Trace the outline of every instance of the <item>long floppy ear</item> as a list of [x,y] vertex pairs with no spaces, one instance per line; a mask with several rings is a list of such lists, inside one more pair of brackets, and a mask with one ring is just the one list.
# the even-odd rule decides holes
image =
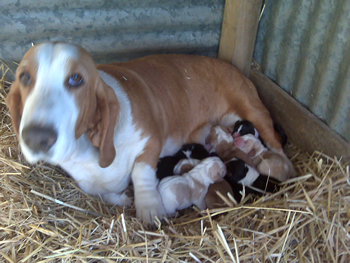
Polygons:
[[93,116],[89,125],[88,136],[94,146],[99,147],[100,155],[99,165],[103,168],[108,167],[113,161],[115,157],[116,153],[114,146],[114,131],[117,121],[119,114],[120,106],[117,98],[114,91],[108,85],[104,83],[102,79],[99,79],[96,84],[95,97],[96,95],[96,103],[95,112]]
[[8,94],[6,98],[6,104],[9,109],[12,120],[12,124],[15,132],[18,138],[19,138],[19,128],[22,115],[23,108],[22,101],[21,92],[20,94],[19,86],[15,81],[12,85],[9,93]]

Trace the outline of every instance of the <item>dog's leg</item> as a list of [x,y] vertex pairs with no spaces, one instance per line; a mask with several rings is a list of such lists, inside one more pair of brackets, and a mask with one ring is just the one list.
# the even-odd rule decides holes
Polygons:
[[124,207],[124,206],[128,207],[132,205],[132,201],[127,195],[124,190],[124,192],[122,194],[112,193],[108,193],[100,196],[107,202],[119,206]]
[[193,131],[191,133],[189,136],[189,142],[194,143],[192,142],[203,144],[201,145],[205,145],[205,141],[210,132],[212,125],[209,123],[205,123]]
[[155,170],[158,162],[158,158],[161,151],[158,142],[154,140],[149,140],[142,154],[138,157],[136,161],[131,175],[134,187],[135,204],[137,217],[141,219],[145,224],[150,225],[154,224],[154,220],[156,216],[161,220],[165,215],[165,211],[162,202],[161,197],[157,189],[158,181]]

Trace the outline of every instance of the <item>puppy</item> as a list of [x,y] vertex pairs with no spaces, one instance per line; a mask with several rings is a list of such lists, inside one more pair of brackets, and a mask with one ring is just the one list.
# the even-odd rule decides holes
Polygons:
[[205,197],[205,201],[207,208],[211,209],[215,208],[219,208],[226,207],[227,205],[217,194],[217,192],[219,192],[225,197],[227,197],[229,192],[233,197],[234,195],[231,185],[225,180],[222,180],[224,181],[214,183],[209,186],[208,191]]
[[232,131],[228,128],[221,125],[217,125],[212,127],[210,132],[206,140],[206,148],[211,152],[216,152],[219,157],[224,161],[228,161],[234,158],[238,158],[243,160],[247,163],[253,166],[251,159],[241,150],[236,146],[232,137],[231,134]]
[[173,170],[175,176],[176,175],[181,175],[188,172],[194,168],[194,167],[200,163],[200,160],[190,158],[192,159],[183,159],[178,162],[175,166]]
[[268,151],[266,147],[263,146],[260,140],[251,134],[246,134],[246,135],[235,138],[236,146],[251,157],[254,165],[259,173],[272,177],[282,182],[287,180],[292,177],[296,177],[296,172],[294,167],[290,161],[284,156],[276,152]]
[[[177,171],[174,171],[175,167],[181,160],[188,159],[194,159],[198,160],[198,162],[194,161],[187,162],[187,164],[192,164],[194,166],[201,160],[209,157],[209,153],[202,144],[193,143],[191,144],[187,144],[183,145],[181,149],[176,153],[172,156],[166,156],[159,159],[158,161],[156,173],[157,178],[160,180],[168,176],[174,175],[179,175],[181,167],[178,166]],[[182,169],[187,169],[186,172],[190,169],[191,166],[187,166],[187,168]],[[183,161],[182,164],[184,165],[186,161]],[[183,173],[186,171],[184,170],[181,172]]]
[[249,166],[241,160],[237,159],[234,159],[226,163],[227,173],[225,177],[225,181],[226,179],[232,187],[236,187],[236,184],[242,184],[245,186],[252,186],[261,190],[268,192],[274,192],[279,189],[279,181],[273,179],[261,174],[256,170],[253,167]]
[[[260,140],[264,146],[266,146],[260,135],[251,122],[246,120],[240,120],[235,123],[233,130],[232,135],[234,138],[248,134],[252,134]],[[279,139],[283,147],[285,146],[288,140],[288,138],[284,130],[279,124],[275,123],[274,124],[275,136]]]
[[205,198],[209,185],[215,182],[222,181],[226,173],[226,168],[223,162],[217,157],[210,157],[205,159],[196,166],[190,171],[180,176],[174,176],[165,178],[161,180],[158,186],[158,189],[162,199],[165,210],[168,215],[174,215],[177,210],[185,209],[193,204],[202,210],[206,209]]
[[260,136],[258,132],[254,127],[252,123],[246,120],[240,120],[235,123],[232,134],[234,138],[248,134],[252,134],[256,137],[260,139]]

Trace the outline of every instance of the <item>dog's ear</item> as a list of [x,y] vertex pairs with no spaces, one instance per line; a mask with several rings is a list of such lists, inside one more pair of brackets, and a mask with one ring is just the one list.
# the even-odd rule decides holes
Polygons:
[[113,90],[101,79],[99,79],[99,83],[96,90],[97,110],[98,111],[97,116],[99,116],[97,123],[95,118],[94,128],[88,131],[88,136],[94,146],[99,147],[100,152],[100,156],[99,165],[104,168],[110,165],[113,161],[115,157],[116,153],[114,146],[114,131],[117,121],[119,114],[120,106],[116,96]]
[[12,85],[10,91],[7,96],[6,99],[6,104],[9,109],[12,120],[12,124],[17,137],[19,137],[19,130],[21,118],[22,117],[23,107],[22,99],[19,87],[19,85],[16,80]]
[[87,131],[87,135],[93,145],[99,148],[100,155],[99,164],[102,168],[109,166],[114,160],[116,153],[114,146],[114,131],[119,114],[120,106],[114,91],[98,76],[96,76],[95,81],[91,81],[90,86],[84,91],[88,92],[79,96],[84,97],[84,101],[79,100],[81,106],[79,120],[78,118],[75,134],[76,138],[78,138]]

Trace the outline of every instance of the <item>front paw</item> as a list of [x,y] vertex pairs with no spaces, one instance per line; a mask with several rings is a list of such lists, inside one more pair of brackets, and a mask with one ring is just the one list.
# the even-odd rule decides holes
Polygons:
[[146,225],[154,225],[155,219],[156,216],[159,220],[161,220],[166,216],[165,211],[162,202],[161,197],[157,190],[156,190],[144,192],[139,193],[135,193],[135,201],[136,213],[137,217],[143,221]]
[[109,203],[117,205],[123,207],[130,207],[132,204],[132,200],[127,196],[126,192],[121,193],[123,194],[112,193],[108,193],[103,195],[101,195],[103,199],[104,200]]

